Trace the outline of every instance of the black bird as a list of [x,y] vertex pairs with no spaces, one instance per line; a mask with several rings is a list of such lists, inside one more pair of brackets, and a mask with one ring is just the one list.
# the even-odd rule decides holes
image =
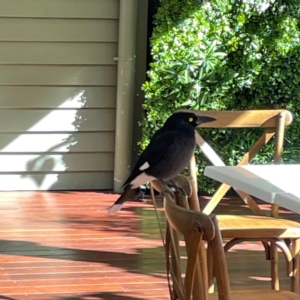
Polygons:
[[197,126],[203,123],[214,121],[216,119],[205,116],[198,116],[193,113],[187,112],[177,112],[170,116],[165,123],[163,127],[158,130],[151,139],[150,143],[140,156],[131,174],[122,187],[125,187],[124,191],[114,204],[109,208],[108,213],[116,212],[121,209],[122,206],[125,201],[134,195],[136,189],[140,186],[155,179],[162,181],[170,180],[180,173],[189,162],[194,152],[196,144],[194,131]]

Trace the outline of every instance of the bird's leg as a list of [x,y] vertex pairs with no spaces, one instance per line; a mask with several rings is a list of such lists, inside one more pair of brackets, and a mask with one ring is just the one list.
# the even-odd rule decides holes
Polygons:
[[163,187],[163,191],[162,189],[161,194],[165,193],[166,192],[170,193],[173,197],[174,195],[174,191],[171,189],[170,188],[164,181],[159,179],[159,181],[162,185]]
[[144,199],[146,192],[146,185],[141,185],[139,188],[138,200],[140,201],[144,201]]
[[185,197],[187,197],[188,196],[184,189],[180,186],[173,180],[169,180],[171,183],[173,188],[178,192],[180,192],[180,194],[181,194]]

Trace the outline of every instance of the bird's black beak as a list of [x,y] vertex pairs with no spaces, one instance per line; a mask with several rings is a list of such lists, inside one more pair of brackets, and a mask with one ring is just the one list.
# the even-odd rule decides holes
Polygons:
[[196,121],[197,125],[199,125],[203,123],[206,123],[215,121],[216,119],[212,117],[204,116],[197,116],[197,120]]

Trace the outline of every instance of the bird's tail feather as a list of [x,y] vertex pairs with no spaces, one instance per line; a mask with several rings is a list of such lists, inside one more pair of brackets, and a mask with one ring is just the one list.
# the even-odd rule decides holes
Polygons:
[[132,197],[133,197],[134,193],[135,193],[136,189],[131,189],[129,184],[125,189],[121,196],[117,199],[115,203],[109,208],[108,213],[109,214],[115,213],[115,212],[119,211],[122,207],[125,201]]

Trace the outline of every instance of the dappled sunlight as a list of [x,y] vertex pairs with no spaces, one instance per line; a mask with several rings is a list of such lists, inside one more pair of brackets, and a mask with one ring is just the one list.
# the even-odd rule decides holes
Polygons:
[[[79,109],[84,107],[86,100],[84,96],[84,89],[76,95],[65,100],[62,104],[42,118],[27,130],[27,132],[52,131],[76,131],[76,125],[74,122],[76,118],[76,114]],[[62,110],[67,109],[68,110]]]
[[248,278],[253,279],[259,281],[271,281],[271,277],[256,276],[251,276]]
[[[130,215],[122,216],[118,214],[109,218],[102,218],[101,214],[117,195],[98,193],[36,193],[30,197],[28,193],[21,193],[4,193],[7,195],[4,202],[9,208],[13,202],[20,213],[18,214],[8,212],[1,221],[1,232],[0,249],[1,257],[0,266],[20,283],[24,278],[27,290],[33,293],[36,291],[36,286],[43,287],[44,294],[52,292],[59,289],[64,292],[69,291],[69,286],[73,284],[81,288],[82,293],[95,291],[110,290],[112,286],[119,286],[136,285],[135,289],[147,284],[152,295],[159,286],[163,292],[168,294],[165,269],[164,250],[161,240],[155,238],[155,229],[158,230],[154,212],[145,212],[147,222],[141,222],[142,216],[136,213],[137,205],[133,205]],[[147,240],[142,236],[143,232],[147,231],[149,226],[153,234]],[[44,195],[51,199],[52,206],[45,206]],[[17,221],[12,222],[8,220],[14,219],[17,214]],[[142,202],[143,207],[147,206]],[[153,284],[153,289],[149,286]]]
[[[161,296],[164,292],[168,296],[165,265],[165,254],[155,213],[148,204],[140,202],[127,202],[126,207],[118,213],[108,217],[103,214],[118,195],[100,193],[80,192],[48,192],[44,193],[14,192],[12,193],[2,193],[1,209],[5,209],[6,213],[1,220],[1,236],[0,245],[1,259],[0,264],[4,273],[10,275],[11,281],[15,280],[20,285],[26,287],[28,293],[35,293],[37,288],[43,287],[43,295],[60,291],[68,293],[71,284],[82,289],[81,293],[87,295],[93,291],[111,290],[112,286],[124,290],[124,287],[142,290],[143,298],[149,298],[143,294],[146,289],[153,299],[165,299]],[[266,261],[263,249],[260,242],[246,242],[241,245],[234,246],[235,251],[226,253],[226,257],[232,289],[246,287],[252,289],[265,287],[269,288],[269,261]],[[282,288],[286,288],[289,282],[285,274],[285,261],[279,252],[279,265],[283,280]],[[180,247],[184,268],[186,262],[185,243],[181,237]],[[159,217],[162,221],[163,213],[159,210]],[[157,204],[161,208],[162,204],[161,199]],[[119,299],[113,295],[111,299]]]
[[[45,110],[41,109],[35,110],[32,112],[40,118],[22,134],[18,136],[2,148],[0,158],[1,172],[9,172],[11,175],[4,174],[0,175],[1,186],[1,190],[13,190],[17,187],[21,190],[48,190],[55,184],[58,179],[58,174],[51,174],[51,172],[64,172],[69,167],[65,165],[64,155],[70,151],[70,147],[74,146],[78,141],[71,135],[78,130],[78,122],[82,122],[81,117],[78,117],[78,111],[86,105],[85,90],[80,90],[64,101],[55,109],[51,110],[45,115]],[[33,154],[41,151],[43,154]],[[23,121],[20,120],[21,126]]]
[[228,252],[237,252],[241,250],[250,251],[258,251],[260,252],[265,250],[262,243],[260,242],[245,242],[234,245],[235,246],[230,249],[229,248]]

